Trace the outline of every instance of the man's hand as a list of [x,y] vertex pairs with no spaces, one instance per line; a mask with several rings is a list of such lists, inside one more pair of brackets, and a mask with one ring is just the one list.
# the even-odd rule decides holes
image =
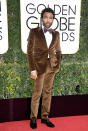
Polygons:
[[35,70],[36,71],[32,71],[31,74],[31,78],[35,80],[37,79],[37,71]]

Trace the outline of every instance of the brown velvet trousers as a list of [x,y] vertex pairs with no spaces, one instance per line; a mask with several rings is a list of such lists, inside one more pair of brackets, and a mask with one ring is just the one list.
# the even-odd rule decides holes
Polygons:
[[41,95],[42,93],[42,101],[41,114],[41,118],[43,119],[47,119],[50,112],[51,98],[51,93],[53,82],[55,75],[55,73],[51,68],[49,59],[47,59],[47,67],[45,72],[41,74],[40,73],[35,81],[34,79],[34,90],[31,101],[31,110],[30,119],[37,119],[39,104]]

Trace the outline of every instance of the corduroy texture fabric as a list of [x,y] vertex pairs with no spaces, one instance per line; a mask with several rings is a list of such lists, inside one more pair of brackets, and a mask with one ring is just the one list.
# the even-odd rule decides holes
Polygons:
[[60,33],[56,31],[52,30],[52,40],[50,45],[48,49],[46,41],[42,28],[40,27],[32,29],[31,28],[28,39],[27,52],[29,66],[29,70],[31,71],[36,70],[38,74],[41,74],[45,72],[46,68],[47,60],[49,54],[50,59],[50,63],[53,70],[54,71],[59,72],[60,68],[61,56],[60,38]]
[[48,58],[47,61],[47,67],[45,72],[37,76],[39,77],[35,80],[34,81],[34,91],[32,96],[31,105],[31,112],[30,119],[34,118],[37,119],[38,111],[39,103],[41,95],[42,93],[42,101],[41,114],[41,118],[44,119],[48,118],[49,113],[50,113],[51,97],[51,93],[53,82],[55,75],[55,73],[52,69],[50,65],[50,62]]

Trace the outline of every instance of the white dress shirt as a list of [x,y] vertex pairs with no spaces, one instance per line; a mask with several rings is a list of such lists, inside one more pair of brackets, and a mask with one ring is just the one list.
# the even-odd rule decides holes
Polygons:
[[[47,45],[48,49],[50,45],[52,40],[52,32],[51,34],[48,30],[46,33],[44,33],[46,41]],[[43,32],[44,32],[44,26],[42,26]],[[49,59],[49,55],[48,53],[48,57]]]
[[[52,32],[51,34],[48,30],[46,33],[44,33],[45,37],[47,45],[48,49],[50,45],[52,40]],[[43,32],[44,32],[44,26],[42,24],[42,28]],[[32,72],[31,70],[31,73],[36,71],[37,70],[33,70]],[[48,53],[48,57],[49,59],[49,55]],[[51,27],[50,26],[50,28],[51,28]]]

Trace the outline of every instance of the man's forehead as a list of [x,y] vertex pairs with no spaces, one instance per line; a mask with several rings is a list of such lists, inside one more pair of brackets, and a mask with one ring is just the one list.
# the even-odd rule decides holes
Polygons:
[[54,15],[50,12],[46,12],[45,11],[44,16],[46,15],[50,16],[52,16]]

